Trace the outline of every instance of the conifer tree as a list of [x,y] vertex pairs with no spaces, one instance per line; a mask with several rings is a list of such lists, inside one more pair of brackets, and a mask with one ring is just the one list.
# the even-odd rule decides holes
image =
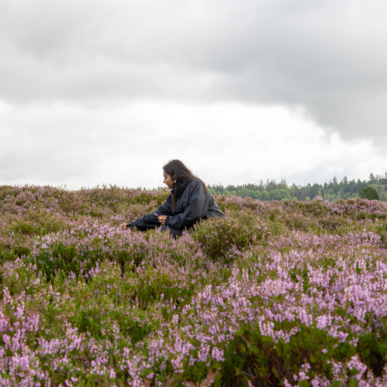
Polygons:
[[359,197],[364,199],[373,200],[380,200],[380,198],[379,194],[373,187],[369,186],[365,187],[359,192]]

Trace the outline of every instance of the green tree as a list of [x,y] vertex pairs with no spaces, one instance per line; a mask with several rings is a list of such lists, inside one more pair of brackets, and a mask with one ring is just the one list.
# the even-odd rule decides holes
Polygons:
[[279,200],[286,199],[290,200],[291,198],[289,191],[285,189],[276,189],[272,191],[269,193],[270,200]]
[[266,201],[270,200],[269,193],[265,190],[264,189],[261,193],[260,198],[261,201]]
[[365,187],[359,192],[359,197],[364,199],[373,200],[380,200],[380,198],[379,194],[373,187],[369,186]]

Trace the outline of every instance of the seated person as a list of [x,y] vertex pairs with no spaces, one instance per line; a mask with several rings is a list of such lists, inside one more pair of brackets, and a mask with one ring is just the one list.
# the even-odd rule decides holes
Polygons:
[[194,176],[188,168],[179,160],[170,160],[163,168],[164,183],[171,189],[171,193],[167,198],[165,203],[157,208],[155,212],[144,216],[128,224],[124,223],[120,225],[122,229],[136,227],[138,230],[143,231],[162,225],[162,231],[169,230],[169,233],[175,237],[182,234],[183,229],[190,229],[202,219],[214,217],[226,217],[214,201],[212,194],[209,192],[204,182]]

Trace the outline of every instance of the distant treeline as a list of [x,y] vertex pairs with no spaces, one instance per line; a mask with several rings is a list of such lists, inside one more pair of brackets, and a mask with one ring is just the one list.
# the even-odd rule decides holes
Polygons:
[[276,200],[292,200],[307,201],[312,199],[317,196],[320,196],[327,200],[332,201],[340,199],[357,198],[360,190],[367,186],[371,186],[377,190],[382,201],[387,201],[387,171],[384,175],[375,175],[371,173],[368,180],[348,180],[346,176],[339,182],[336,177],[322,185],[318,184],[308,184],[304,186],[294,184],[289,186],[284,178],[278,183],[274,180],[269,180],[265,183],[261,180],[259,184],[229,185],[225,187],[222,185],[208,185],[210,193],[221,195],[233,195],[241,197],[249,197],[263,201]]

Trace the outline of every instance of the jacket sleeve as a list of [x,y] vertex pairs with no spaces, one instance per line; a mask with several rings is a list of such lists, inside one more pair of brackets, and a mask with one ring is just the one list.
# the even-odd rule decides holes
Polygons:
[[208,218],[217,217],[225,219],[225,215],[224,214],[217,204],[215,202],[212,195],[210,193],[209,207],[207,215]]
[[138,230],[143,231],[160,226],[160,222],[158,220],[158,215],[171,215],[171,195],[169,195],[165,203],[157,208],[155,211],[136,220],[128,224],[127,223],[127,228],[132,228],[137,227]]
[[196,181],[198,182],[193,186],[189,196],[187,205],[184,212],[171,216],[167,216],[166,224],[173,228],[182,229],[185,227],[190,227],[196,223],[199,220],[203,218],[207,215],[208,207],[208,198],[205,189],[203,185],[200,181]]

